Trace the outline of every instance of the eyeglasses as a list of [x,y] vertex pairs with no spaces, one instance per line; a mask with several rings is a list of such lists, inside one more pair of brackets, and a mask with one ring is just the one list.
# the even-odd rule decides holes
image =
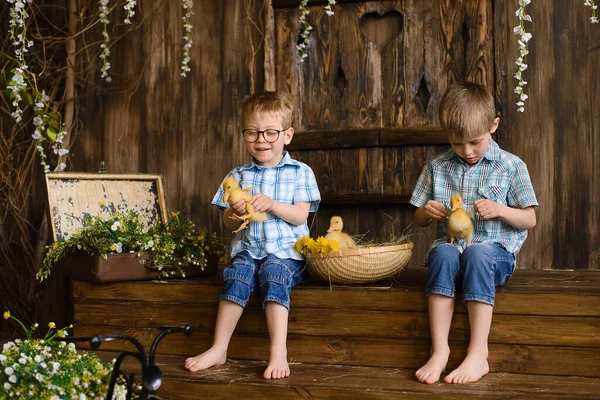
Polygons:
[[246,129],[242,130],[243,136],[245,140],[249,143],[253,143],[258,141],[259,135],[262,133],[264,140],[269,143],[273,143],[277,141],[279,137],[280,133],[285,131],[290,128],[280,130],[274,129],[269,129],[261,131],[254,129]]

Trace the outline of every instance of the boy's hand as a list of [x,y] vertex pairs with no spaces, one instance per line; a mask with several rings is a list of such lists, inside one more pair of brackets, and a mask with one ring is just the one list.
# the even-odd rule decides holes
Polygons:
[[426,217],[430,219],[441,220],[447,217],[448,212],[445,206],[441,203],[433,200],[429,200],[423,208]]
[[490,219],[500,217],[501,209],[501,205],[492,201],[488,199],[479,199],[474,202],[474,207],[476,211],[480,214],[483,219]]
[[250,203],[254,208],[256,212],[270,212],[273,207],[273,200],[267,196],[263,194],[254,194]]
[[240,200],[237,202],[233,203],[229,203],[230,207],[235,214],[239,216],[245,214],[246,210],[246,203],[244,200]]

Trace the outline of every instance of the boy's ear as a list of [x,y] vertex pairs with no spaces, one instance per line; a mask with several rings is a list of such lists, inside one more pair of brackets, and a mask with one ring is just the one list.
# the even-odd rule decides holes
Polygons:
[[496,117],[494,120],[490,133],[493,134],[497,129],[499,125],[500,119],[499,117]]
[[294,130],[291,126],[288,130],[285,131],[285,139],[284,143],[285,145],[289,145],[291,142],[294,134]]

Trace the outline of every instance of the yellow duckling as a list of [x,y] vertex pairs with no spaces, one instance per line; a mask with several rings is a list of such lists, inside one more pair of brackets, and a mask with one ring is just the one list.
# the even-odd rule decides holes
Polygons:
[[354,248],[355,246],[355,242],[353,238],[348,234],[342,231],[343,227],[343,219],[339,216],[333,216],[330,221],[330,226],[325,237],[328,241],[335,240],[338,242],[340,250]]
[[466,238],[466,248],[471,244],[474,228],[471,216],[474,212],[474,209],[467,213],[463,208],[463,201],[461,196],[457,193],[451,197],[451,210],[448,217],[448,230],[450,237],[450,243],[454,244],[455,238]]
[[255,212],[253,207],[250,202],[253,196],[247,192],[251,190],[255,187],[250,187],[242,190],[239,186],[238,182],[233,178],[226,178],[223,183],[224,197],[225,202],[235,203],[241,200],[246,201],[246,213],[241,216],[234,214],[230,217],[235,220],[243,221],[239,228],[232,232],[238,232],[246,227],[250,221],[255,222],[263,222],[267,216],[262,212]]

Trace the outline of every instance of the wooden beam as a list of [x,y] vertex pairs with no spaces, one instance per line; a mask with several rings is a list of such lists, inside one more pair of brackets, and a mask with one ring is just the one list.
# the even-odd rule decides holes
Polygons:
[[333,149],[401,146],[417,146],[449,144],[447,136],[439,126],[433,126],[430,127],[377,128],[373,129],[322,131],[312,131],[296,132],[293,141],[286,149],[293,151]]
[[368,194],[357,194],[335,195],[329,195],[325,194],[322,196],[321,207],[334,206],[367,206],[404,205],[408,204],[411,196],[409,195],[390,195]]
[[[272,2],[273,8],[291,8],[298,7],[302,1],[299,0],[273,0]],[[337,0],[335,4],[356,3],[362,3],[374,1],[379,1],[377,0]],[[326,0],[311,0],[308,4],[308,6],[321,5],[325,5],[329,2]]]

